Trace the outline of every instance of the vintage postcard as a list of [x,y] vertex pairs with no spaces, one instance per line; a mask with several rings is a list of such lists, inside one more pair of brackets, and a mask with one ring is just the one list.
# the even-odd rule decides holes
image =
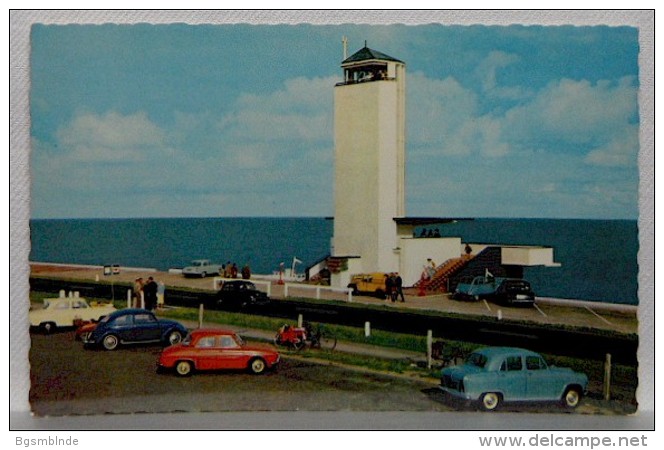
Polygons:
[[[26,109],[29,114],[29,204],[24,223],[29,229],[24,298],[12,292],[12,307],[26,320],[12,321],[12,335],[27,337],[28,391],[15,396],[37,419],[112,416],[121,423],[133,414],[299,413],[339,414],[334,425],[304,424],[304,428],[382,428],[370,415],[395,413],[405,428],[460,429],[453,417],[548,417],[571,430],[588,419],[601,429],[610,420],[637,416],[652,401],[640,394],[652,382],[644,356],[643,315],[651,308],[639,256],[641,239],[649,237],[640,220],[653,206],[640,200],[641,166],[651,163],[642,127],[653,125],[643,114],[644,60],[646,15],[606,23],[587,13],[582,23],[564,22],[553,12],[541,22],[489,23],[441,13],[439,20],[362,23],[342,14],[326,22],[313,12],[307,22],[285,13],[270,24],[220,12],[205,15],[174,13],[167,21],[89,12],[83,18],[18,15],[29,47]],[[254,422],[226,424],[217,428],[259,428]],[[413,427],[413,412],[427,418]]]

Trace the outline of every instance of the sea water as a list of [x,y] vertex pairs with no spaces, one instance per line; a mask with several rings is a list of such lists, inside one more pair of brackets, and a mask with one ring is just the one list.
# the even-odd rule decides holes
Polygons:
[[[31,261],[95,265],[118,264],[122,266],[153,268],[160,270],[183,267],[194,259],[208,259],[218,263],[234,262],[241,267],[248,263],[254,273],[270,274],[278,270],[281,263],[290,269],[295,257],[298,272],[329,255],[333,226],[332,219],[317,218],[147,218],[143,219],[55,219],[31,220]],[[517,219],[474,219],[436,226],[442,236],[460,237],[463,242],[523,245],[541,245],[554,247],[554,259],[561,267],[527,267],[524,277],[529,280],[538,296],[630,304],[638,304],[637,289],[637,274],[638,231],[636,221],[615,220]]]

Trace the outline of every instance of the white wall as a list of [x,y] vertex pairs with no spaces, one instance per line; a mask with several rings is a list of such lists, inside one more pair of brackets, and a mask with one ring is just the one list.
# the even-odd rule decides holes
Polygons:
[[533,266],[540,265],[552,267],[560,266],[560,263],[554,263],[553,248],[549,247],[527,246],[504,246],[501,250],[501,263],[505,265],[512,265]]
[[334,256],[356,255],[361,256],[366,271],[397,271],[399,266],[398,255],[393,251],[398,245],[394,218],[402,215],[404,208],[404,133],[403,90],[399,88],[400,82],[388,80],[355,84],[335,87],[335,195]]
[[420,278],[424,267],[427,263],[427,258],[432,258],[436,265],[440,265],[450,258],[458,258],[461,254],[459,250],[461,247],[461,238],[454,237],[432,238],[421,238],[405,237],[400,240],[401,257],[400,272],[404,282],[404,286],[413,286]]
[[330,286],[333,287],[347,287],[350,281],[352,275],[366,272],[363,269],[363,263],[362,258],[348,258],[348,270],[337,273],[331,273]]

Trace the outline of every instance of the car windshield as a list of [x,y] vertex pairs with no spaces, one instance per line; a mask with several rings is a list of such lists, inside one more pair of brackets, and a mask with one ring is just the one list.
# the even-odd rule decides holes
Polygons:
[[191,334],[187,334],[187,336],[183,339],[181,343],[186,346],[190,345],[191,343],[191,338],[192,340]]
[[105,315],[107,316],[103,316],[99,321],[101,323],[105,323],[109,321],[110,317],[110,315]]
[[466,362],[466,364],[482,368],[486,365],[487,360],[486,356],[480,353],[472,353],[468,358]]

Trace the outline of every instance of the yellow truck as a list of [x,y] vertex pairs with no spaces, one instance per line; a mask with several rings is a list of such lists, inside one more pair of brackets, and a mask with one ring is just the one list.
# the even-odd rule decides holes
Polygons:
[[353,295],[359,295],[363,294],[374,295],[382,299],[384,299],[386,295],[386,284],[385,282],[388,275],[384,273],[379,272],[377,273],[359,274],[353,275],[350,282],[347,287],[353,289]]

